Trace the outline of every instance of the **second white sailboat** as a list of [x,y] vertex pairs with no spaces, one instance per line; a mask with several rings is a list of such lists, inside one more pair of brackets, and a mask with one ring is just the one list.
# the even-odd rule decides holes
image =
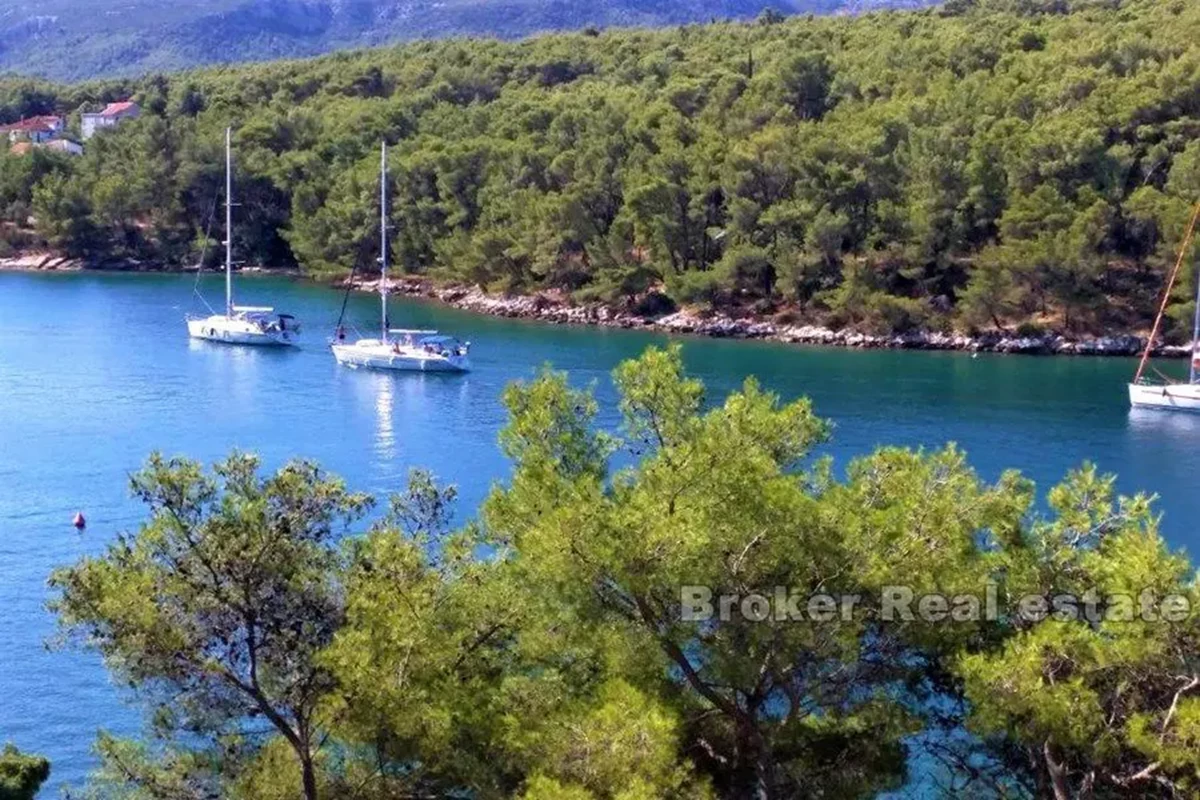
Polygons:
[[468,356],[469,345],[450,336],[440,335],[436,330],[392,329],[388,327],[387,290],[388,243],[387,229],[388,207],[387,182],[387,150],[385,142],[381,148],[380,230],[381,236],[380,271],[379,287],[382,317],[379,338],[364,338],[352,343],[344,343],[340,323],[337,338],[331,345],[337,363],[347,366],[399,371],[440,372],[467,372],[471,368]]

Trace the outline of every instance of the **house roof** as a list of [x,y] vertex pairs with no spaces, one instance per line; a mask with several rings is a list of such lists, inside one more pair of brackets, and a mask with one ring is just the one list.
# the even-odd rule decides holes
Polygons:
[[13,132],[30,133],[53,132],[62,127],[64,121],[61,117],[49,115],[26,118],[8,125],[0,126],[0,133],[9,133]]
[[26,140],[25,142],[19,142],[15,144],[10,148],[10,152],[14,155],[24,155],[30,153],[32,150],[32,144]]
[[131,101],[121,101],[107,104],[105,108],[99,114],[105,117],[117,116],[132,110],[137,110],[137,104]]

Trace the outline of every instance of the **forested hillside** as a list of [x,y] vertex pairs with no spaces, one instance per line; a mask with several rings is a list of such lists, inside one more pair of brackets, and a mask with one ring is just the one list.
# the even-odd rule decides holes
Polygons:
[[581,29],[587,26],[669,25],[753,17],[766,8],[783,14],[860,12],[867,9],[929,6],[928,0],[609,0],[582,3],[557,0],[249,0],[49,0],[0,0],[0,70],[68,80],[175,70],[207,64],[310,56],[343,48],[455,35],[512,38],[553,30]]
[[[0,85],[0,112],[6,118],[55,111],[70,113],[133,93],[147,109],[142,119],[92,140],[75,161],[45,153],[0,158],[0,200],[10,247],[29,247],[41,239],[73,255],[190,264],[200,257],[221,182],[223,128],[236,127],[239,258],[276,265],[295,261],[315,276],[374,269],[378,144],[392,144],[394,258],[405,270],[512,292],[554,290],[622,304],[669,299],[877,330],[1038,326],[1067,331],[1130,330],[1144,327],[1200,183],[1200,5],[1186,0],[1064,1],[1058,0],[955,1],[936,10],[686,26],[661,31],[581,32],[519,42],[446,41],[129,81],[64,86],[16,80]],[[1190,317],[1186,280],[1174,316]]]

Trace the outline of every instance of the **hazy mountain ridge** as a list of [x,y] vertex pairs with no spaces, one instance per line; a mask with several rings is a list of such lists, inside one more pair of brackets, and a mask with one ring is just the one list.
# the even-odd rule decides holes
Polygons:
[[313,55],[340,48],[452,35],[518,37],[541,31],[582,28],[588,26],[672,25],[720,19],[753,17],[767,7],[785,13],[856,13],[877,8],[914,7],[929,4],[924,0],[607,0],[583,3],[566,0],[187,0],[169,5],[149,0],[0,0],[0,70],[69,80],[182,69],[203,64]]

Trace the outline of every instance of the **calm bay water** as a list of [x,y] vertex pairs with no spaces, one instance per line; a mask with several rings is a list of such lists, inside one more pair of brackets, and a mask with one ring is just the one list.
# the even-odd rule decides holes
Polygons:
[[[84,779],[96,729],[132,732],[140,722],[93,655],[46,650],[54,622],[44,609],[47,573],[101,547],[116,531],[136,529],[142,510],[127,497],[127,477],[153,449],[213,461],[236,447],[260,452],[271,467],[296,454],[316,459],[360,489],[383,493],[400,487],[409,468],[421,465],[459,486],[463,513],[471,513],[491,484],[509,473],[495,440],[505,416],[498,397],[505,384],[549,362],[583,385],[595,380],[607,423],[613,421],[615,401],[608,373],[618,362],[667,337],[645,333],[548,326],[478,317],[431,305],[398,301],[392,315],[394,325],[441,328],[473,341],[473,372],[465,376],[388,375],[337,368],[323,343],[340,307],[341,295],[311,285],[271,278],[245,278],[238,287],[245,303],[270,303],[297,314],[307,328],[303,347],[283,353],[188,341],[181,316],[197,307],[190,276],[11,274],[0,274],[0,737],[53,759],[53,777],[43,797]],[[1165,535],[1175,547],[1200,550],[1200,532],[1190,521],[1200,516],[1200,417],[1128,411],[1124,389],[1133,363],[1122,359],[1084,359],[811,349],[761,343],[685,339],[685,362],[717,399],[752,374],[785,397],[812,396],[817,412],[836,424],[833,442],[825,448],[841,463],[882,443],[934,447],[955,440],[985,477],[994,479],[1005,467],[1019,467],[1044,489],[1086,459],[1119,474],[1121,490],[1159,493]],[[352,297],[347,318],[371,325],[377,314],[376,298]],[[69,526],[76,509],[88,516],[88,530],[80,536]],[[210,299],[220,297],[219,279],[202,285]]]

